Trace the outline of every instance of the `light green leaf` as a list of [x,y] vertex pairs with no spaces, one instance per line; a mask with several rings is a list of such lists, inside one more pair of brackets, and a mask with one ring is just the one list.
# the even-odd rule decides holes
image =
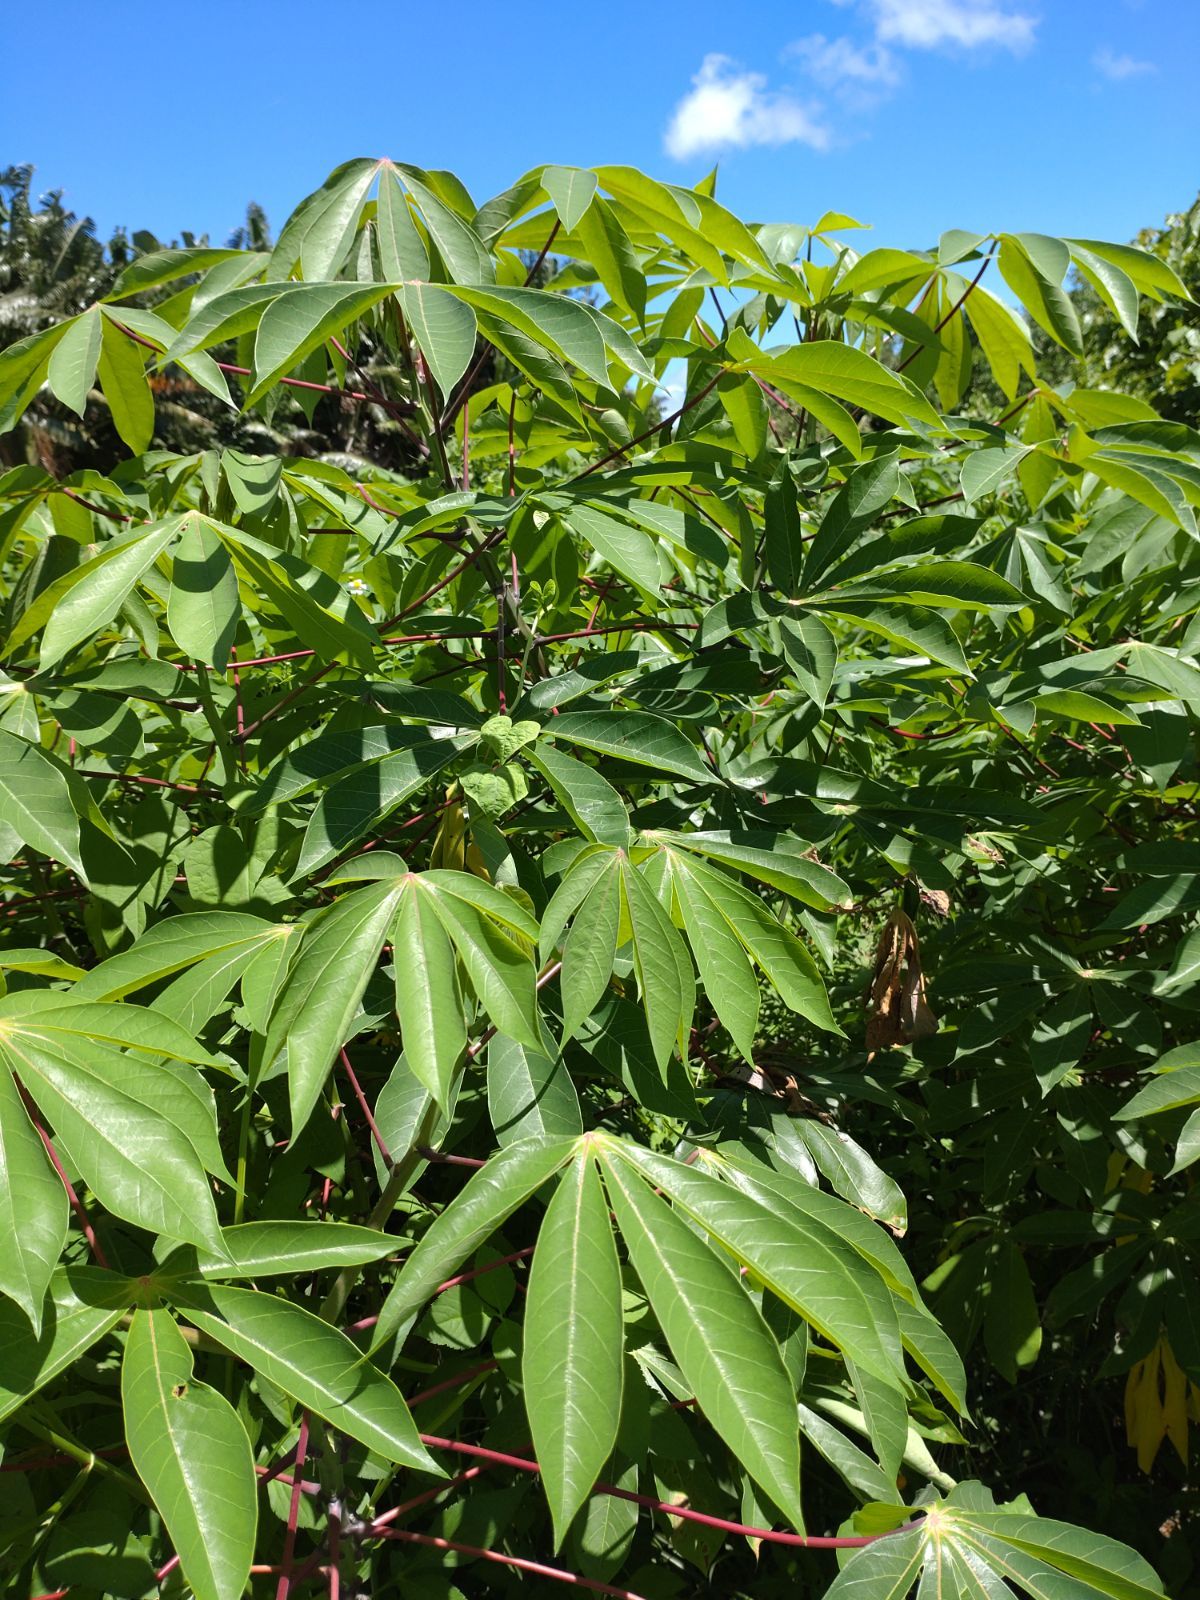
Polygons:
[[859,349],[837,341],[819,340],[791,346],[776,356],[761,355],[738,364],[746,370],[754,371],[788,394],[794,386],[802,386],[877,415],[896,424],[916,422],[940,431],[942,425],[939,417],[918,389]]
[[68,1207],[64,1184],[50,1166],[40,1138],[29,1119],[11,1074],[0,1066],[0,1293],[18,1303],[38,1336],[42,1330],[43,1306],[49,1284],[67,1239]]
[[615,1445],[620,1418],[623,1376],[622,1279],[603,1191],[589,1151],[585,1148],[562,1176],[541,1225],[531,1267],[524,1319],[522,1377],[526,1409],[542,1480],[551,1508],[557,1550]]
[[753,1065],[760,999],[757,979],[743,946],[706,890],[704,881],[692,875],[681,860],[672,876],[686,933],[708,1000],[744,1058]]
[[404,284],[396,290],[396,296],[411,331],[443,396],[448,396],[465,372],[473,357],[477,334],[477,321],[471,306],[459,301],[443,286],[421,283]]
[[431,903],[431,896],[417,887],[417,880],[401,895],[391,934],[394,953],[396,1007],[407,1065],[443,1109],[447,1107],[455,1073],[467,1043],[463,1004],[455,970],[454,953],[448,936]]
[[194,519],[187,522],[173,553],[171,588],[168,597],[167,624],[173,639],[186,656],[224,672],[236,637],[241,610],[237,580],[231,559],[217,535],[202,522]]
[[117,432],[132,454],[137,455],[149,448],[154,431],[155,415],[154,400],[147,379],[142,348],[114,323],[108,315],[103,320],[101,347],[98,366],[99,380]]
[[116,1001],[209,956],[227,952],[252,950],[282,937],[281,928],[258,917],[235,911],[205,911],[174,915],[154,925],[128,949],[93,968],[75,984],[70,994],[74,1001]]
[[346,1335],[300,1306],[265,1293],[211,1283],[180,1295],[190,1318],[204,1332],[306,1408],[388,1460],[437,1476],[443,1475],[420,1442],[409,1408],[390,1378],[373,1365]]
[[799,1497],[799,1432],[793,1391],[776,1342],[739,1281],[675,1211],[622,1163],[605,1159],[606,1186],[628,1253],[671,1351],[700,1410],[747,1471],[796,1527],[804,1526]]
[[0,729],[0,823],[13,831],[31,849],[64,863],[86,881],[80,850],[79,818],[72,803],[67,781],[56,765],[36,746]]
[[578,1096],[566,1064],[547,1035],[542,1050],[533,1050],[499,1033],[488,1043],[487,1086],[489,1116],[501,1148],[525,1138],[579,1135],[584,1131]]
[[443,1281],[502,1225],[506,1218],[549,1180],[571,1157],[579,1142],[573,1138],[525,1139],[502,1150],[471,1176],[451,1204],[438,1214],[409,1255],[382,1308],[372,1344],[372,1352],[391,1340],[415,1315]]
[[620,874],[614,857],[609,867],[590,889],[576,911],[572,926],[563,945],[560,991],[563,1005],[563,1041],[573,1037],[608,988],[617,951],[622,908]]
[[538,747],[528,752],[528,759],[546,780],[555,795],[585,838],[623,848],[629,841],[629,817],[620,795],[600,772],[543,741]]
[[139,531],[134,538],[122,538],[102,548],[98,554],[60,579],[40,596],[37,608],[27,612],[12,638],[25,637],[45,622],[39,662],[43,671],[63,659],[73,649],[111,621],[139,582],[186,524],[186,518],[172,518]]
[[0,1346],[6,1354],[0,1368],[0,1421],[12,1414],[33,1394],[70,1366],[121,1320],[131,1300],[132,1282],[120,1275],[94,1267],[59,1267],[53,1275],[40,1333],[35,1333],[26,1315],[14,1301],[0,1299]]
[[902,1389],[906,1383],[897,1315],[886,1284],[853,1249],[818,1222],[803,1223],[793,1209],[769,1206],[742,1188],[722,1182],[699,1165],[686,1165],[622,1141],[614,1150],[726,1247],[775,1294],[862,1368],[893,1387]]
[[546,166],[541,175],[542,185],[554,206],[563,229],[566,233],[573,233],[591,205],[597,189],[597,177],[592,171],[558,166]]
[[420,283],[429,277],[429,257],[401,187],[393,174],[383,171],[379,179],[376,230],[384,278],[393,283],[413,281]]
[[559,740],[634,764],[653,768],[697,783],[712,784],[719,781],[690,742],[674,725],[651,713],[615,711],[565,713],[554,719],[544,730],[543,737]]
[[309,821],[296,866],[297,876],[311,876],[366,836],[395,809],[424,786],[465,748],[469,741],[463,738],[433,739],[414,740],[410,746],[352,770],[325,789]]
[[632,937],[633,958],[639,994],[656,1060],[661,1070],[677,1045],[683,1055],[694,1009],[695,995],[692,969],[677,932],[642,876],[623,857],[620,862],[621,891]]
[[253,373],[244,406],[256,404],[275,384],[332,336],[337,335],[393,291],[394,285],[313,284],[305,285],[272,301],[260,317],[254,346]]
[[642,529],[589,505],[576,505],[565,516],[568,526],[612,568],[640,588],[656,596],[660,586],[660,570],[656,547],[649,534]]
[[211,1186],[191,1134],[203,1130],[203,1109],[182,1082],[161,1067],[82,1038],[72,1046],[50,1030],[40,1030],[37,1017],[7,1018],[0,1032],[0,1053],[52,1125],[59,1142],[103,1206],[145,1229],[222,1252]]
[[472,985],[485,1011],[498,1029],[522,1043],[538,1048],[541,1042],[533,962],[527,949],[520,946],[512,935],[476,906],[445,892],[434,891],[432,898],[434,909],[453,942]]
[[104,323],[102,314],[96,306],[69,323],[50,357],[47,377],[50,387],[57,399],[80,416],[84,414],[89,392],[94,384],[101,350]]
[[250,1443],[241,1419],[223,1395],[192,1377],[192,1353],[168,1311],[138,1309],[127,1339],[120,1381],[126,1432],[132,1462],[158,1507],[180,1561],[184,1578],[199,1600],[238,1600],[244,1591],[254,1553],[257,1525],[257,1491]]
[[231,1279],[281,1275],[375,1262],[398,1250],[398,1238],[373,1228],[332,1220],[318,1221],[258,1221],[234,1225],[221,1230],[227,1259],[203,1255],[200,1260],[200,1271],[206,1278]]
[[385,882],[347,894],[319,913],[305,931],[300,948],[274,1005],[263,1053],[264,1066],[286,1055],[293,1131],[298,1133],[310,1117],[338,1050],[351,1038],[356,1013],[403,894],[403,880]]

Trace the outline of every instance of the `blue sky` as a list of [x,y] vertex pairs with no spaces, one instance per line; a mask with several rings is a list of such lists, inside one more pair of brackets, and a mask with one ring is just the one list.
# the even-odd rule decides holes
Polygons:
[[1190,203],[1200,185],[1200,0],[794,0],[790,3],[610,1],[604,6],[403,3],[399,0],[210,0],[205,4],[55,2],[22,7],[5,30],[14,56],[0,107],[0,161],[34,161],[39,189],[62,186],[75,210],[171,238],[187,227],[223,242],[251,198],[264,205],[274,225],[341,160],[360,154],[454,169],[481,201],[542,160],[568,164],[632,163],[674,182],[693,182],[719,161],[719,197],[748,219],[810,223],[833,207],[875,224],[870,242],[925,247],[945,228],[1028,230],[1122,240]]

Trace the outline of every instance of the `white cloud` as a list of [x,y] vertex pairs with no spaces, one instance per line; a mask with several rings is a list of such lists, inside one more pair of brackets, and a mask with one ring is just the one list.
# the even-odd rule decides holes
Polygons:
[[955,45],[969,49],[996,45],[1016,52],[1029,47],[1033,41],[1036,19],[990,0],[867,0],[874,19],[876,40],[882,44],[893,44],[914,49],[933,49],[943,45]]
[[815,107],[807,106],[787,92],[769,91],[764,75],[739,69],[731,59],[717,52],[705,56],[690,92],[677,105],[663,140],[668,154],[679,160],[721,149],[800,142],[820,151],[829,146],[829,131],[817,120]]
[[891,50],[878,42],[859,46],[846,35],[831,39],[819,33],[798,40],[787,48],[786,54],[800,59],[808,72],[816,81],[829,88],[866,85],[893,88],[900,82],[900,66]]
[[1104,77],[1116,83],[1137,76],[1154,73],[1157,69],[1154,63],[1137,59],[1127,54],[1117,54],[1107,48],[1102,48],[1092,56],[1092,65]]

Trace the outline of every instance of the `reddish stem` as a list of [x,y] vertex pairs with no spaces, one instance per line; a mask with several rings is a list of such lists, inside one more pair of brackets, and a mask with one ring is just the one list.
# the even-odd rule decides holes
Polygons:
[[556,1567],[499,1552],[408,1530],[385,1528],[376,1533],[376,1537],[421,1545],[438,1550],[451,1551],[477,1559],[506,1564],[524,1572],[580,1587],[592,1592],[620,1597],[620,1600],[645,1600],[632,1591],[607,1584]]
[[476,1378],[498,1367],[498,1361],[489,1360],[465,1371],[409,1398],[407,1404],[411,1407],[456,1388],[462,1387]]
[[677,421],[685,414],[696,407],[716,386],[722,374],[718,373],[699,391],[676,410],[631,440],[625,445],[619,446],[601,459],[585,469],[568,482],[577,482],[628,453],[637,446]]
[[[293,1480],[283,1555],[282,1569],[276,1591],[276,1600],[287,1600],[291,1585],[301,1492],[300,1482]],[[296,1471],[302,1471],[307,1452],[309,1425],[308,1413],[303,1411],[295,1455]]]
[[[793,1534],[752,1526],[713,1516],[604,1483],[597,1482],[593,1492],[633,1503],[714,1529],[792,1547],[828,1549],[859,1548],[919,1525],[911,1522],[878,1534],[848,1537],[809,1536]],[[427,1447],[447,1450],[511,1469],[536,1474],[541,1472],[539,1464],[529,1459],[460,1442],[421,1434],[421,1440]]]
[[384,1164],[390,1170],[394,1165],[394,1160],[377,1124],[344,1046],[339,1052],[342,1064]]
[[64,1187],[70,1204],[95,1260],[100,1267],[108,1269],[110,1264],[74,1187],[68,1177],[50,1137],[41,1122],[35,1105],[24,1086],[18,1080],[17,1087],[27,1113],[42,1142],[53,1167]]
[[[978,284],[992,259],[997,243],[994,241],[975,276],[955,303],[932,329],[934,335],[938,334],[961,308]],[[913,351],[895,370],[901,374],[922,352],[924,346],[917,346]]]

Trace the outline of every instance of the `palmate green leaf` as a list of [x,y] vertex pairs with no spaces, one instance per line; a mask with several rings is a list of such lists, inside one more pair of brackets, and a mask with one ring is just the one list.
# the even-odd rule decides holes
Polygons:
[[1016,311],[981,286],[977,286],[965,302],[963,308],[997,383],[1009,401],[1015,400],[1019,388],[1022,371],[1034,376],[1036,368],[1028,326]]
[[304,1407],[388,1460],[437,1476],[443,1474],[421,1444],[408,1406],[390,1378],[367,1360],[347,1336],[303,1307],[258,1291],[210,1283],[178,1291],[177,1298],[200,1329]]
[[118,1001],[169,975],[213,955],[254,950],[283,936],[279,926],[247,913],[228,911],[206,911],[178,914],[155,925],[127,950],[94,967],[73,986],[71,996],[74,1001]]
[[624,1143],[612,1146],[615,1154],[642,1174],[755,1273],[767,1287],[863,1369],[901,1392],[906,1383],[898,1322],[886,1285],[855,1252],[819,1226],[805,1227],[796,1215],[767,1207],[740,1188],[722,1182],[708,1172]]
[[147,449],[153,436],[155,421],[154,399],[148,383],[143,349],[108,315],[104,315],[98,369],[99,382],[110,411],[114,427],[124,443],[135,456]]
[[455,1073],[467,1044],[463,1004],[456,973],[454,951],[448,935],[435,910],[432,896],[414,886],[402,893],[390,936],[394,952],[396,1004],[406,1064],[442,1108],[447,1107]]
[[172,637],[185,655],[224,672],[242,615],[236,575],[230,557],[216,534],[202,522],[188,521],[173,553],[172,578],[167,611],[167,625]]
[[631,932],[632,953],[639,994],[656,1060],[661,1071],[676,1045],[684,1055],[695,1003],[695,988],[692,970],[678,933],[643,877],[622,856],[619,861],[620,886],[625,915]]
[[253,373],[244,405],[255,405],[276,383],[331,337],[337,335],[395,290],[396,284],[366,285],[311,283],[269,302],[258,323],[253,356]]
[[376,235],[384,277],[391,282],[422,281],[429,277],[429,257],[413,218],[403,191],[394,175],[384,170],[380,175],[377,200]]
[[376,1262],[397,1251],[397,1238],[373,1228],[332,1220],[317,1221],[261,1221],[238,1224],[222,1229],[226,1259],[205,1255],[199,1259],[199,1269],[204,1277],[218,1280],[274,1276]]
[[543,740],[538,747],[527,751],[527,758],[546,780],[555,795],[585,838],[623,848],[629,842],[629,818],[621,797],[601,773]]
[[139,1051],[177,1062],[187,1062],[228,1071],[227,1066],[197,1043],[180,1024],[155,1010],[134,1005],[97,1002],[78,996],[74,989],[68,993],[42,988],[23,990],[0,998],[0,1020],[33,1021],[42,1034],[58,1039],[66,1048],[90,1040]]
[[917,605],[902,606],[849,599],[843,600],[836,594],[821,601],[821,610],[856,623],[867,631],[878,634],[908,651],[914,651],[968,678],[973,675],[959,641],[947,622],[935,612]]
[[613,302],[627,310],[643,325],[645,319],[647,284],[636,250],[611,205],[597,193],[571,231],[578,239],[587,261],[594,269]]
[[525,1138],[582,1135],[583,1125],[578,1095],[564,1060],[547,1033],[541,1049],[534,1050],[499,1033],[488,1044],[487,1069],[488,1110],[498,1143],[503,1147]]
[[50,357],[47,378],[52,392],[63,404],[80,416],[84,414],[89,392],[94,384],[100,355],[104,322],[102,314],[96,306],[68,324]]
[[52,1277],[40,1331],[36,1333],[24,1311],[12,1300],[0,1299],[0,1344],[6,1355],[0,1367],[0,1421],[12,1414],[32,1395],[69,1367],[119,1322],[133,1298],[134,1282],[116,1273],[89,1266],[58,1266]]
[[25,1112],[15,1083],[9,1072],[0,1067],[0,1294],[14,1301],[26,1315],[36,1335],[41,1333],[45,1296],[66,1240],[68,1224],[68,1204],[65,1188],[48,1161],[41,1140]]
[[34,1018],[9,1018],[0,1023],[0,1054],[9,1070],[15,1072],[53,1128],[60,1143],[102,1206],[146,1229],[221,1252],[222,1248],[211,1187],[193,1137],[203,1139],[209,1130],[205,1105],[165,1067],[81,1038],[69,1046]]
[[919,604],[943,607],[1006,608],[1023,606],[1028,598],[999,574],[970,562],[944,561],[901,568],[873,575],[870,579],[858,584],[843,585],[838,591],[839,596],[849,599],[906,598]]
[[568,712],[555,718],[543,731],[543,737],[559,740],[636,765],[648,767],[698,783],[711,784],[719,781],[687,738],[671,722],[650,713],[633,711]]
[[[298,204],[281,231],[267,266],[268,278],[287,279],[300,262],[305,240],[316,229],[318,240],[329,241],[331,231],[335,231],[339,214],[343,224],[348,210],[352,215],[355,209],[355,196],[362,194],[381,164],[368,158],[354,158],[341,164],[331,172],[322,185]],[[330,230],[330,214],[334,219],[334,230]]]
[[671,1351],[702,1412],[745,1469],[796,1527],[804,1526],[799,1496],[799,1433],[793,1391],[776,1342],[740,1282],[671,1207],[653,1193],[649,1185],[622,1161],[610,1159],[607,1140],[603,1148],[606,1187],[626,1248]]
[[0,823],[31,849],[67,865],[87,882],[80,850],[80,824],[67,780],[56,764],[36,746],[0,728]]
[[919,1576],[926,1557],[926,1539],[924,1527],[920,1526],[878,1540],[852,1555],[826,1592],[826,1600],[894,1600],[905,1600]]
[[744,1058],[753,1065],[760,1001],[757,977],[740,941],[707,891],[703,881],[688,872],[685,862],[676,858],[672,879],[688,939],[708,1000]]
[[623,1380],[623,1331],[621,1275],[603,1190],[587,1146],[562,1175],[542,1223],[531,1267],[524,1322],[522,1373],[525,1403],[542,1482],[551,1506],[557,1550],[615,1446],[620,1418]]
[[571,530],[600,555],[606,563],[641,589],[656,595],[660,584],[660,571],[657,551],[650,535],[640,528],[589,505],[577,505],[567,513],[565,519]]
[[357,767],[325,789],[309,821],[296,866],[297,876],[308,876],[318,871],[364,837],[396,808],[425,785],[472,742],[466,738],[426,739],[413,739],[408,747],[386,755],[381,759]]
[[794,618],[783,618],[780,623],[780,644],[785,659],[801,686],[815,704],[823,711],[827,703],[839,659],[837,642],[831,630],[814,614],[801,613]]
[[1075,306],[1060,284],[1070,264],[1070,253],[1062,241],[1032,234],[1012,235],[1000,235],[998,263],[1000,272],[1020,302],[1044,331],[1074,355],[1082,355],[1082,334]]
[[560,986],[563,1008],[563,1042],[575,1035],[607,989],[612,975],[621,924],[622,900],[619,863],[614,855],[576,910],[572,927],[563,944]]
[[542,171],[541,182],[554,207],[563,229],[566,233],[573,233],[591,205],[598,186],[595,173],[581,169],[547,165]]
[[728,831],[708,830],[685,833],[657,830],[642,836],[650,842],[658,841],[740,870],[821,911],[846,908],[854,901],[849,887],[835,873],[800,854],[795,841],[766,830],[743,830],[736,837]]
[[245,1588],[254,1554],[257,1526],[257,1489],[250,1443],[241,1419],[225,1397],[192,1377],[192,1353],[170,1314],[163,1310],[137,1310],[126,1343],[121,1383],[126,1436],[132,1462],[160,1511],[187,1581],[199,1600],[238,1600]]
[[1113,1114],[1117,1121],[1130,1121],[1181,1108],[1200,1100],[1200,1048],[1191,1044],[1178,1047],[1162,1057],[1156,1067],[1156,1075],[1151,1078]]
[[786,1006],[829,1032],[842,1033],[831,1013],[826,989],[815,964],[800,940],[779,922],[755,896],[751,895],[725,875],[697,860],[689,864],[689,873],[703,884],[706,893],[755,963],[760,967]]
[[610,386],[605,343],[599,326],[580,304],[562,295],[532,288],[452,286],[445,291],[462,302],[514,328],[516,332],[544,347],[558,360],[571,363],[595,382],[606,388]]
[[579,1142],[572,1137],[524,1139],[503,1149],[472,1175],[457,1196],[435,1219],[409,1255],[382,1307],[371,1348],[373,1352],[392,1340],[417,1313],[441,1283],[503,1223],[505,1219],[544,1185],[572,1156]]
[[396,288],[396,297],[412,335],[421,351],[443,396],[449,396],[469,365],[474,353],[477,334],[476,316],[471,306],[457,299],[443,286],[424,283],[409,283]]
[[[975,1547],[996,1570],[1012,1579],[1036,1600],[1065,1600],[1069,1596],[1102,1595],[1114,1600],[1148,1600],[1163,1593],[1163,1585],[1150,1564],[1128,1547],[1104,1535],[1053,1520],[1003,1511],[989,1512],[974,1509],[954,1512],[951,1535],[968,1547]],[[1055,1574],[1061,1574],[1066,1582],[1055,1581]]]
[[452,941],[477,997],[496,1027],[520,1043],[539,1049],[541,1034],[536,995],[534,966],[528,950],[535,935],[526,934],[527,947],[519,945],[513,935],[475,904],[435,887],[431,898],[435,912]]
[[453,284],[494,284],[496,275],[493,259],[472,226],[438,196],[430,179],[435,176],[408,165],[397,164],[396,169],[418,205],[432,241]]
[[293,1131],[298,1133],[310,1117],[338,1051],[352,1035],[354,1019],[403,895],[404,880],[388,880],[343,896],[317,914],[304,932],[298,953],[276,998],[263,1051],[264,1068],[286,1059]]
[[907,1209],[904,1196],[898,1184],[879,1167],[862,1146],[841,1130],[828,1127],[817,1120],[806,1119],[799,1125],[799,1135],[810,1151],[818,1169],[838,1194],[891,1228],[902,1232],[907,1224]]
[[900,426],[913,421],[938,430],[943,424],[921,392],[903,378],[889,371],[863,351],[837,341],[819,340],[793,346],[776,356],[759,355],[738,365],[754,372],[788,395],[797,385],[877,415]]
[[63,659],[73,648],[111,622],[139,582],[187,524],[187,516],[173,516],[107,542],[91,559],[77,566],[50,585],[20,619],[9,640],[10,650],[40,629],[44,629],[39,662],[43,671]]
[[297,557],[277,551],[237,529],[224,530],[226,546],[254,592],[270,602],[296,634],[297,639],[328,663],[343,661],[364,671],[371,668],[378,636],[347,592],[325,573]]
[[[431,738],[428,728],[389,724],[346,729],[334,728],[319,733],[270,766],[256,792],[248,798],[243,807],[245,814],[255,815],[269,808],[304,796],[319,788],[327,790],[333,786],[327,781],[349,775],[352,770],[393,753],[427,743]],[[450,703],[434,706],[432,720],[439,723],[447,722],[454,709],[450,697],[443,697]]]

